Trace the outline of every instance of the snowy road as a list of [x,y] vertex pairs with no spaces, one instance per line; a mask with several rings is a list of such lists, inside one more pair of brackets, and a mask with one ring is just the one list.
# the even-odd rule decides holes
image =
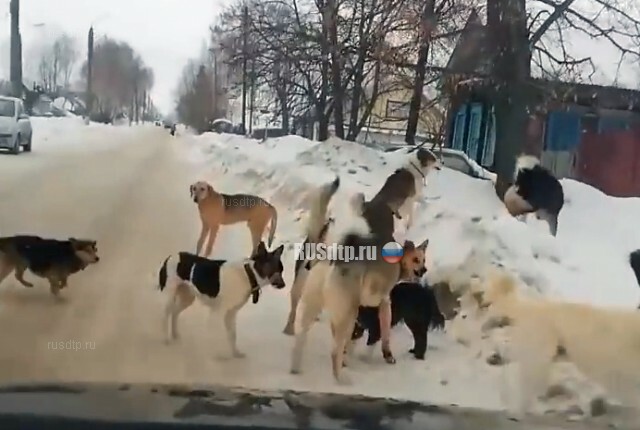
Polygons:
[[[489,409],[500,408],[497,391],[492,389],[498,370],[470,357],[477,353],[446,342],[443,335],[433,334],[427,362],[412,360],[406,353],[410,340],[401,326],[393,339],[400,361],[395,367],[383,364],[381,359],[369,364],[355,361],[351,370],[355,384],[349,387],[338,387],[330,378],[328,329],[321,323],[314,330],[306,355],[304,375],[293,376],[288,373],[291,338],[281,334],[287,310],[288,292],[269,288],[256,306],[250,303],[238,315],[238,346],[247,356],[245,360],[222,361],[216,357],[227,350],[219,314],[210,314],[202,305],[193,306],[181,316],[182,341],[169,347],[163,343],[160,323],[163,304],[162,295],[155,289],[157,269],[168,253],[193,249],[199,228],[196,209],[188,195],[188,185],[201,177],[223,187],[222,172],[204,174],[183,158],[186,140],[172,138],[164,130],[155,127],[90,129],[73,134],[65,145],[34,147],[34,153],[15,156],[0,154],[0,235],[27,233],[58,237],[85,237],[97,240],[101,262],[70,278],[70,288],[63,290],[64,302],[54,301],[44,280],[27,275],[36,284],[33,289],[22,287],[10,276],[0,287],[0,384],[44,381],[217,384],[265,389],[290,389],[348,393],[426,401],[437,399],[439,404],[480,405]],[[246,256],[250,245],[248,233],[244,226],[221,229],[213,256],[230,258]],[[473,363],[460,370],[460,359]],[[235,192],[246,192],[239,184],[233,184]],[[286,268],[290,285],[291,266]],[[295,227],[283,225],[278,230]]]

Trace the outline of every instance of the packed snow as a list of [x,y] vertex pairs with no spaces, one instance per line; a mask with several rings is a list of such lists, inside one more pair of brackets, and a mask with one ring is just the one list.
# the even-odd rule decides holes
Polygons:
[[[429,175],[425,196],[417,212],[417,223],[403,236],[416,241],[430,238],[430,264],[428,277],[434,280],[451,270],[476,262],[500,264],[514,272],[536,294],[543,294],[565,300],[635,309],[640,301],[640,290],[628,263],[628,252],[640,247],[640,231],[635,227],[640,211],[640,200],[612,198],[587,185],[571,180],[562,180],[566,202],[560,215],[558,236],[554,239],[548,232],[546,225],[533,218],[524,223],[509,216],[496,195],[490,181],[476,179],[447,168]],[[207,133],[200,136],[188,136],[184,138],[188,159],[195,164],[194,178],[208,180],[222,193],[254,193],[267,199],[278,207],[279,221],[275,244],[288,243],[287,270],[290,284],[293,267],[292,243],[303,240],[305,213],[311,191],[340,175],[342,185],[334,201],[343,202],[355,192],[364,192],[368,199],[376,193],[388,175],[402,162],[403,152],[384,153],[358,144],[334,139],[321,143],[294,136],[259,141],[233,135]],[[502,367],[489,366],[485,360],[493,351],[491,345],[480,343],[471,345],[460,341],[472,326],[448,327],[445,333],[432,333],[426,361],[417,361],[405,353],[411,345],[411,336],[404,327],[394,328],[393,347],[399,359],[395,366],[385,365],[381,358],[373,363],[353,363],[354,385],[349,387],[338,386],[330,379],[329,358],[329,331],[324,321],[312,329],[303,375],[288,375],[289,351],[276,351],[281,362],[279,374],[273,374],[268,388],[292,388],[347,392],[491,409],[503,409],[499,391]],[[270,326],[262,329],[281,332],[288,308],[286,293],[269,295]],[[555,379],[565,379],[565,385],[585,394],[584,381],[564,368]]]

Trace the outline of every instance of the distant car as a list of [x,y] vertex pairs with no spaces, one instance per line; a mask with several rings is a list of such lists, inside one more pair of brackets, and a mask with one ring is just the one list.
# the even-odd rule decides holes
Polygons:
[[234,126],[232,122],[224,118],[220,118],[212,121],[209,126],[210,131],[217,133],[232,133]]
[[22,100],[17,98],[0,96],[0,148],[9,149],[12,154],[19,154],[21,146],[25,152],[30,152],[32,148],[32,137],[33,133],[30,119],[25,110]]

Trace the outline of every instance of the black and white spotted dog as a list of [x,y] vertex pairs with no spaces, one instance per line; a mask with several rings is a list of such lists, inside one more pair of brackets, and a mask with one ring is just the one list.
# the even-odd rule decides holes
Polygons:
[[252,296],[254,304],[258,302],[262,287],[270,284],[279,290],[285,287],[281,258],[284,248],[283,244],[270,253],[263,242],[260,242],[250,258],[240,261],[212,260],[186,252],[182,252],[172,255],[165,260],[159,271],[159,288],[168,295],[163,322],[163,328],[167,342],[178,339],[177,321],[179,314],[190,306],[197,296],[205,305],[224,313],[224,323],[232,356],[239,358],[245,355],[238,350],[236,343],[236,321],[237,313]]
[[564,204],[564,194],[562,185],[552,172],[540,164],[540,160],[536,157],[528,155],[522,155],[517,158],[513,184],[506,190],[503,201],[510,214],[515,217],[521,217],[529,213],[535,213],[538,219],[542,219],[548,223],[551,234],[556,237],[559,214]]

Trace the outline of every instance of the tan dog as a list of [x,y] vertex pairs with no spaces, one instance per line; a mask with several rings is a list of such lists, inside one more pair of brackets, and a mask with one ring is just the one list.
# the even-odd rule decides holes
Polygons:
[[636,408],[640,402],[640,313],[634,309],[601,308],[585,304],[552,301],[547,299],[524,297],[518,294],[514,278],[503,271],[493,273],[484,286],[480,305],[487,308],[487,315],[490,319],[508,321],[513,358],[519,367],[519,401],[516,408],[511,410],[517,414],[526,413],[533,398],[546,390],[551,364],[559,356],[571,362],[585,375],[601,385],[620,401]]
[[[325,243],[332,220],[327,218],[327,210],[331,199],[338,189],[340,182],[338,177],[332,182],[319,187],[311,198],[311,206],[306,227],[306,238],[303,244],[316,243]],[[297,257],[294,268],[294,279],[290,293],[290,309],[285,327],[283,333],[290,335],[294,335],[294,325],[296,317],[296,309],[304,287],[309,270],[313,262],[312,260]]]
[[330,319],[333,344],[331,359],[334,379],[340,383],[349,383],[348,379],[344,378],[341,373],[344,362],[344,352],[351,338],[360,306],[376,307],[389,298],[390,291],[398,281],[407,277],[414,278],[424,273],[426,251],[428,244],[428,239],[418,246],[409,241],[404,243],[404,254],[400,263],[394,264],[384,262],[379,256],[376,261],[354,262],[348,266],[333,264],[329,261],[320,261],[311,268],[300,300],[296,322],[296,337],[292,355],[291,373],[296,374],[301,372],[302,356],[309,330],[323,309],[327,311]]
[[271,248],[277,224],[277,212],[274,206],[263,199],[254,195],[238,194],[229,195],[216,192],[210,184],[204,181],[200,181],[190,185],[190,193],[193,200],[198,206],[202,227],[197,244],[196,252],[199,256],[208,235],[204,256],[210,256],[220,226],[246,222],[250,231],[252,240],[252,250],[256,249],[262,238],[268,223],[270,222],[267,245]]

